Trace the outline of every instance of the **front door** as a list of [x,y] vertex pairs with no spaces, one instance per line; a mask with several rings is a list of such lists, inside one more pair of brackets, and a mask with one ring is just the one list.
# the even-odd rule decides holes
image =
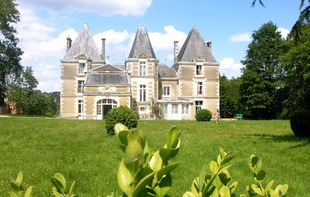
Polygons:
[[102,115],[102,119],[104,119],[110,109],[112,109],[112,105],[110,104],[111,105],[108,104],[106,105],[102,105],[102,113],[103,111]]
[[97,119],[104,119],[104,118],[110,109],[118,107],[117,106],[117,102],[115,100],[111,99],[102,99],[97,102],[97,110],[96,115],[97,113]]

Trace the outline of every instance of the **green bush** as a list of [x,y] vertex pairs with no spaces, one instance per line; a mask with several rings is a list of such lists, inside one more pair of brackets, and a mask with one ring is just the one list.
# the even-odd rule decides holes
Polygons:
[[205,109],[200,109],[202,110],[198,110],[196,113],[195,117],[197,121],[210,121],[210,120],[212,116],[212,114],[209,110]]
[[298,110],[294,112],[290,120],[290,122],[291,128],[295,136],[300,137],[310,137],[310,129],[309,131],[310,125],[310,110],[306,110],[302,109],[303,110]]
[[127,107],[128,106],[119,106],[121,107],[111,109],[107,114],[105,120],[105,124],[107,131],[108,134],[114,134],[114,125],[118,123],[122,123],[123,124],[129,128],[136,128],[137,126],[137,117],[135,112]]

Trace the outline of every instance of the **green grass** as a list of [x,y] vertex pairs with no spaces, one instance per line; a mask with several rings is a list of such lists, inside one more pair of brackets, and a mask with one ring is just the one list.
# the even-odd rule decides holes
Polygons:
[[[115,136],[110,136],[106,133],[103,121],[50,119],[46,118],[24,118],[13,117],[9,118],[0,118],[0,196],[8,196],[10,177],[16,178],[18,171],[23,171],[25,186],[34,185],[33,196],[50,196],[51,192],[50,178],[57,172],[64,174],[68,182],[76,181],[75,192],[82,197],[95,197],[100,195],[105,196],[111,193],[117,186],[116,176],[119,163],[122,157],[122,153],[118,146],[118,142]],[[174,197],[179,197],[186,191],[190,190],[190,186],[194,177],[199,175],[202,170],[209,170],[209,163],[218,155],[220,146],[226,151],[234,151],[236,156],[233,160],[230,171],[234,180],[239,182],[238,193],[245,193],[245,185],[253,183],[251,172],[248,167],[248,161],[251,154],[255,154],[263,159],[263,168],[267,173],[267,181],[275,179],[275,185],[287,183],[289,187],[289,196],[310,196],[308,185],[310,181],[310,170],[308,169],[310,161],[310,140],[296,138],[291,131],[288,121],[273,120],[269,121],[223,121],[217,125],[213,122],[179,121],[171,121],[159,120],[157,121],[139,121],[138,127],[144,131],[151,148],[158,149],[164,144],[166,132],[173,124],[179,127],[182,133],[181,138],[181,147],[179,153],[173,161],[182,163],[173,173],[173,183],[170,195]]]

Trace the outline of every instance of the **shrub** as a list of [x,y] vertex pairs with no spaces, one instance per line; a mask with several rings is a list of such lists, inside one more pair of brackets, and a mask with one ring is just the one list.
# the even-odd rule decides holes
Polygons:
[[118,123],[122,123],[123,124],[129,128],[136,128],[137,126],[137,120],[136,113],[132,110],[130,109],[126,106],[119,106],[121,107],[111,109],[107,114],[105,120],[105,124],[107,131],[108,134],[114,134],[114,125]]
[[306,110],[302,109],[303,110],[298,110],[293,113],[291,118],[290,121],[291,128],[295,136],[300,137],[310,137],[310,129],[309,131],[310,125],[310,110]]
[[209,110],[205,109],[200,109],[202,110],[198,110],[196,113],[195,117],[197,121],[210,121],[210,120],[212,116],[212,114]]

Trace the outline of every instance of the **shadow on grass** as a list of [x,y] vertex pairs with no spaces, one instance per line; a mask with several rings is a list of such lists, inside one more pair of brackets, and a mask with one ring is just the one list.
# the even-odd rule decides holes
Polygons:
[[254,137],[258,137],[262,138],[276,142],[287,142],[298,143],[291,147],[292,148],[297,148],[306,146],[310,145],[310,138],[303,138],[297,137],[294,135],[289,134],[287,135],[279,135],[261,134],[254,134],[250,135],[246,135],[249,136]]

